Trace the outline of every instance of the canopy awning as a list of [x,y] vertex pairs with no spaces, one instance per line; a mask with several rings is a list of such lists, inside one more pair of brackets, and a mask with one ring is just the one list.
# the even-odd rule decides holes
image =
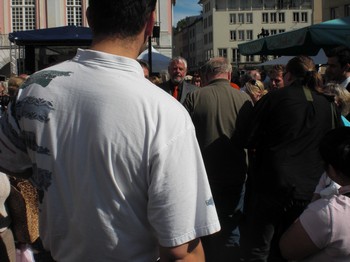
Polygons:
[[327,50],[336,46],[343,45],[350,47],[350,17],[345,17],[324,22],[299,29],[263,38],[262,38],[238,45],[240,53],[243,55],[285,55],[289,56],[302,55],[316,55],[321,48]]
[[[260,64],[258,64],[258,66],[262,66],[275,65],[279,64],[282,65],[286,65],[289,61],[291,59],[295,57],[296,56],[281,56],[281,57],[271,60],[265,62]],[[327,57],[323,49],[320,49],[320,50],[316,56],[310,56],[311,60],[312,58],[314,62],[316,64],[326,64],[327,62]]]
[[[151,48],[152,54],[152,71],[158,73],[164,70],[167,70],[169,64],[170,58],[162,54],[152,46]],[[148,54],[149,50],[147,49],[145,49],[138,57],[138,59],[141,59],[146,61],[149,62],[148,59]]]
[[83,45],[87,46],[91,44],[92,38],[92,33],[90,27],[62,26],[64,27],[59,27],[33,30],[11,32],[9,35],[9,40],[17,45],[23,46],[28,45],[36,45],[34,46],[42,45],[46,46],[51,45],[62,45],[62,44],[71,46],[76,45]]

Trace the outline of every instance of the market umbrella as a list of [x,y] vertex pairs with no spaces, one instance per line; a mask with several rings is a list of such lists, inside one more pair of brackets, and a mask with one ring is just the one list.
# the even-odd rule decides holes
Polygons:
[[243,55],[284,55],[288,56],[305,55],[316,55],[321,48],[327,50],[336,46],[341,45],[350,46],[350,17],[341,18],[332,20],[287,32],[262,38],[238,45],[240,53]]
[[[265,63],[258,64],[258,66],[262,66],[275,65],[279,64],[282,65],[286,65],[289,61],[291,59],[295,57],[296,56],[282,56],[275,59],[264,62]],[[327,62],[327,57],[323,49],[320,49],[320,50],[316,56],[310,56],[310,58],[312,58],[315,64],[326,64]]]
[[[163,70],[167,70],[169,62],[171,58],[168,57],[162,54],[156,49],[152,46],[151,48],[152,52],[152,71],[155,72],[159,73],[160,72]],[[148,49],[145,49],[138,57],[138,59],[140,59],[144,60],[148,62]]]

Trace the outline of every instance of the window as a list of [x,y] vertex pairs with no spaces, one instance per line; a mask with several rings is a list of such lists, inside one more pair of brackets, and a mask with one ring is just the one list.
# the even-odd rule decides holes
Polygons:
[[246,16],[246,23],[253,23],[253,14],[251,13],[247,13]]
[[253,30],[247,30],[246,33],[246,39],[249,40],[253,40]]
[[36,28],[36,19],[35,0],[12,0],[11,4],[12,24],[12,31],[32,30]]
[[282,0],[278,0],[277,3],[277,7],[278,9],[282,9],[287,7],[287,3],[283,3],[285,2]]
[[237,39],[236,31],[235,30],[231,30],[230,33],[230,41],[236,41]]
[[213,42],[213,32],[209,32],[209,40],[208,38],[210,44],[211,43]]
[[204,37],[204,43],[205,45],[208,44],[208,34],[205,34]]
[[245,40],[245,31],[243,30],[239,30],[238,33],[238,40],[243,41]]
[[253,62],[254,60],[254,55],[250,55],[246,56],[246,62]]
[[350,16],[350,4],[346,4],[348,5],[344,5],[344,15],[346,16]]
[[205,54],[205,60],[208,60],[214,56],[213,51],[213,49],[210,49],[206,51]]
[[293,12],[293,22],[299,22],[299,13],[297,12]]
[[277,30],[275,29],[271,29],[270,31],[270,35],[274,35],[277,34]]
[[236,14],[230,14],[230,24],[236,24]]
[[232,51],[232,61],[235,62],[239,62],[241,61],[240,56],[239,49],[235,48],[233,48]]
[[277,14],[275,13],[270,13],[270,22],[272,23],[276,23],[277,18]]
[[336,8],[330,8],[330,19],[335,19],[336,17]]
[[206,5],[205,3],[204,11],[205,13],[209,12],[211,8],[210,3],[209,1]]
[[280,23],[284,23],[285,21],[285,13],[279,13],[278,15],[279,21]]
[[307,23],[308,21],[308,16],[307,12],[302,12],[301,15],[301,22],[303,22]]
[[268,23],[269,21],[268,17],[268,13],[262,13],[262,22],[264,23]]
[[208,18],[208,27],[211,27],[213,23],[213,19],[211,14]]
[[82,11],[82,1],[80,0],[67,0],[66,5],[67,3],[67,19],[68,25],[71,25],[82,26],[83,24],[82,16],[83,18]]
[[244,14],[238,14],[238,22],[241,24],[245,23],[244,22]]
[[218,54],[219,56],[227,58],[227,49],[223,48],[219,48],[218,50]]
[[203,21],[204,25],[204,29],[206,29],[208,25],[207,22],[207,18],[204,18],[204,23]]
[[279,29],[279,33],[284,33],[285,31],[285,29]]

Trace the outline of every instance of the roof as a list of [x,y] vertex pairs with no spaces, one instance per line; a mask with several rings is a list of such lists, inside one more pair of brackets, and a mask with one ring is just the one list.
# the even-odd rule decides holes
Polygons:
[[92,40],[92,33],[90,27],[62,26],[64,27],[59,27],[42,29],[22,31],[13,32],[9,34],[9,40],[17,45],[23,46],[28,45],[72,45],[90,45]]

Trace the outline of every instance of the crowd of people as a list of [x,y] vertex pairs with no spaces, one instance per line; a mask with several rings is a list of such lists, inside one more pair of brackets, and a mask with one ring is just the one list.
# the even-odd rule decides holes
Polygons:
[[[211,262],[246,261],[350,261],[350,129],[349,124],[350,102],[350,48],[341,46],[328,51],[328,65],[323,75],[309,56],[296,56],[285,65],[274,66],[266,73],[256,68],[247,70],[237,78],[229,59],[222,57],[212,57],[195,73],[188,78],[187,61],[182,56],[170,59],[167,76],[152,76],[147,62],[137,59],[154,27],[156,0],[132,1],[90,0],[86,16],[94,36],[90,49],[78,49],[76,57],[28,76],[14,76],[2,84],[2,97],[17,97],[1,104],[0,132],[0,261],[16,261],[16,250],[19,244],[30,244],[44,255],[38,261],[162,261],[207,261]],[[13,233],[11,211],[7,200],[12,193],[11,177],[26,178],[36,189],[40,203],[39,238],[35,243],[24,243]]]

